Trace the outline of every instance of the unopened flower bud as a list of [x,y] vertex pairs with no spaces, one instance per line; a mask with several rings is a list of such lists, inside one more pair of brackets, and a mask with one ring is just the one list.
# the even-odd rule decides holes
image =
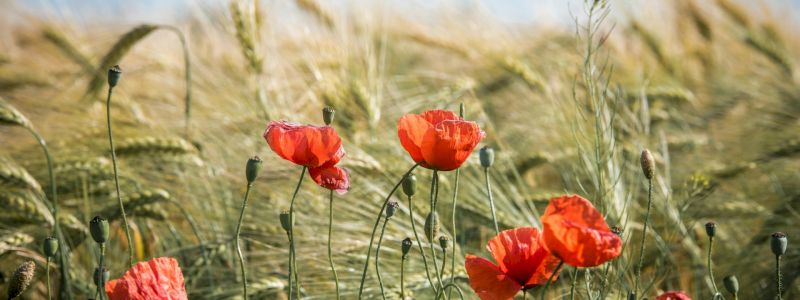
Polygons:
[[409,252],[412,247],[413,243],[411,239],[409,238],[405,238],[402,242],[401,248],[402,252],[402,257],[405,258]]
[[429,241],[433,241],[433,237],[437,236],[439,234],[440,226],[439,219],[437,214],[432,212],[428,214],[425,221],[424,228],[426,237]]
[[621,237],[623,233],[623,229],[617,226],[612,226],[610,229],[612,233],[614,233],[616,235]]
[[21,295],[28,287],[30,285],[35,274],[35,270],[36,266],[33,261],[27,261],[22,263],[14,273],[8,285],[8,299],[13,299]]
[[58,250],[59,244],[57,239],[53,237],[48,237],[43,240],[43,252],[47,258],[51,258],[55,256],[56,255]]
[[385,214],[386,214],[385,217],[387,219],[391,218],[395,213],[399,207],[399,205],[398,203],[394,201],[390,201],[387,206]]
[[415,175],[413,174],[409,174],[403,181],[402,185],[403,191],[406,195],[410,197],[414,195],[416,192],[416,184],[417,180]]
[[715,235],[717,226],[715,222],[708,222],[705,224],[705,228],[707,235],[711,238],[713,238]]
[[776,232],[771,235],[771,249],[773,253],[777,256],[781,256],[781,255],[785,254],[787,247],[788,242],[787,237],[784,233],[780,232]]
[[482,167],[487,168],[491,167],[493,165],[495,156],[493,148],[492,148],[488,146],[485,146],[480,149],[479,153],[480,163]]
[[440,246],[442,249],[446,249],[448,248],[450,243],[450,239],[446,236],[445,237],[444,235],[439,237],[439,242]]
[[644,175],[648,180],[652,179],[654,174],[655,168],[655,162],[650,150],[644,149],[641,154],[641,167]]
[[734,275],[730,275],[725,277],[724,276],[723,282],[725,287],[727,291],[733,295],[737,294],[739,290],[739,285],[737,277]]
[[99,216],[95,216],[90,222],[90,232],[92,237],[96,242],[101,244],[107,242],[109,235],[109,225],[107,220],[102,218]]
[[327,106],[322,110],[323,116],[323,120],[326,125],[328,125],[332,124],[335,114],[335,110],[331,107]]
[[290,218],[290,214],[289,211],[285,210],[281,212],[279,216],[281,225],[283,229],[287,232],[291,230],[294,222],[293,217],[292,215]]
[[100,286],[109,281],[110,277],[110,272],[105,268],[95,268],[93,277],[95,285]]
[[112,88],[116,86],[121,78],[122,72],[122,71],[119,65],[115,65],[108,69],[108,86]]
[[257,155],[247,160],[246,169],[246,177],[248,185],[253,183],[258,176],[262,168],[262,161]]

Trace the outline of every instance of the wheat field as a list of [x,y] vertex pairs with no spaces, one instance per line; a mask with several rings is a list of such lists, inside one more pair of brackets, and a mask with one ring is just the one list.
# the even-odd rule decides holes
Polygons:
[[[334,200],[333,246],[343,299],[356,299],[372,225],[387,193],[413,163],[398,141],[396,123],[401,116],[430,109],[458,110],[463,103],[465,119],[476,121],[487,134],[481,145],[494,147],[498,159],[490,171],[499,227],[540,226],[539,217],[552,196],[574,192],[591,200],[611,225],[623,228],[624,253],[606,268],[566,269],[548,290],[548,298],[569,297],[573,277],[577,299],[626,299],[633,285],[649,188],[638,163],[641,150],[650,148],[656,160],[651,217],[641,281],[649,300],[666,290],[684,290],[695,299],[710,299],[725,275],[737,275],[741,299],[775,299],[775,258],[770,251],[770,233],[782,231],[790,242],[782,261],[783,299],[800,299],[800,251],[794,238],[800,235],[800,36],[794,11],[736,0],[676,0],[657,4],[658,19],[636,11],[648,3],[570,1],[568,19],[551,25],[531,26],[498,22],[480,9],[459,9],[458,1],[441,1],[446,8],[427,12],[424,4],[413,2],[430,23],[395,13],[381,2],[301,0],[291,1],[246,0],[192,3],[184,16],[168,23],[73,23],[37,17],[14,1],[0,1],[5,21],[0,21],[0,121],[0,229],[0,281],[5,291],[14,268],[29,259],[39,268],[31,286],[21,299],[47,299],[41,242],[58,222],[70,254],[69,287],[75,300],[94,297],[93,273],[99,254],[87,227],[96,214],[108,219],[112,228],[105,259],[112,279],[127,270],[128,244],[118,208],[106,124],[106,70],[117,63],[124,69],[111,106],[121,194],[129,219],[136,260],[169,255],[180,261],[190,299],[241,299],[241,278],[233,237],[245,188],[245,161],[256,154],[264,160],[262,173],[253,186],[241,233],[251,299],[288,299],[287,238],[277,217],[288,206],[300,169],[272,153],[262,137],[268,120],[322,124],[321,110],[328,105],[336,110],[334,125],[348,154],[341,164],[351,171],[351,190]],[[457,210],[453,211],[454,171],[440,174],[441,230],[455,240],[455,274],[448,258],[445,275],[463,288],[465,298],[475,299],[463,266],[465,253],[487,256],[486,243],[494,234],[477,150],[460,169]],[[297,268],[303,299],[336,299],[326,256],[328,192],[308,181],[300,189],[296,214]],[[381,273],[388,299],[399,299],[400,241],[412,235],[406,199],[398,195],[399,217],[387,226],[381,250]],[[414,299],[434,299],[414,248],[405,266],[406,295]],[[53,189],[43,151],[31,133],[40,134],[52,153],[60,213],[57,221],[49,207]],[[715,282],[708,276],[706,222],[718,223],[713,252]],[[367,275],[364,293],[369,300],[382,297],[373,268]],[[68,300],[59,267],[51,267],[54,290]],[[431,172],[417,171],[419,194],[427,195]],[[425,224],[426,200],[413,203],[418,228]]]

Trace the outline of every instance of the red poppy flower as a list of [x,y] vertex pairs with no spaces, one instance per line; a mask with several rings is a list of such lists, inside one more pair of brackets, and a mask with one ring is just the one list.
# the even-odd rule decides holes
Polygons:
[[662,294],[656,297],[656,300],[691,300],[691,298],[683,292],[681,291],[670,291]]
[[290,123],[283,121],[272,121],[268,126],[263,136],[273,151],[281,157],[296,164],[311,168],[315,168],[323,166],[334,166],[345,155],[340,138],[333,127],[328,126],[320,127],[309,125],[303,125]]
[[334,166],[329,167],[322,167],[309,169],[309,173],[313,180],[319,185],[327,189],[333,190],[340,194],[343,194],[347,192],[349,188],[349,173],[346,169]]
[[110,281],[105,285],[105,290],[110,300],[140,300],[153,299],[176,300],[188,299],[184,285],[184,278],[178,263],[174,258],[168,257],[161,257],[145,262],[140,262],[127,271],[122,278]]
[[444,110],[430,110],[419,115],[413,114],[407,114],[398,121],[398,134],[401,144],[411,156],[413,160],[425,168],[443,171],[448,171],[458,168],[469,156],[480,141],[484,138],[485,134],[475,122],[465,121],[452,112]]
[[497,266],[484,258],[471,255],[466,256],[465,266],[471,286],[478,296],[483,300],[499,300],[512,299],[522,288],[527,289],[545,283],[559,263],[559,259],[550,254],[541,244],[540,232],[536,228],[528,227],[523,227],[503,231],[488,242],[487,248],[497,262]]
[[543,226],[543,239],[545,247],[554,255],[562,259],[565,263],[577,267],[593,267],[620,256],[622,243],[620,238],[610,230],[603,217],[593,206],[589,201],[577,195],[552,198],[541,219]]

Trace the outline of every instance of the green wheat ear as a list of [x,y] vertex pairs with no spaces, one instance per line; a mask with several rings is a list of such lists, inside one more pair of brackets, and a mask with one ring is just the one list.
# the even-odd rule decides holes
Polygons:
[[135,45],[159,27],[155,25],[144,24],[136,27],[126,33],[121,37],[117,41],[101,60],[98,67],[88,85],[84,98],[94,97],[106,83],[106,70],[113,65],[119,62],[133,47]]
[[38,181],[25,169],[15,164],[11,161],[6,159],[0,159],[0,186],[11,188],[30,190],[41,193],[42,192],[42,188]]

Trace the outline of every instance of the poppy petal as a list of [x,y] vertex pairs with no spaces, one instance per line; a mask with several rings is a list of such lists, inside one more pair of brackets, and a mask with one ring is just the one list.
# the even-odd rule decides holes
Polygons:
[[656,300],[691,300],[691,299],[688,295],[681,291],[670,291],[662,294],[656,297]]
[[426,120],[431,124],[435,126],[444,121],[451,120],[463,120],[459,116],[452,112],[448,110],[429,110],[419,115]]
[[337,161],[345,154],[341,148],[342,142],[335,129],[329,126],[320,127],[308,125],[303,125],[290,123],[283,121],[272,121],[268,126],[263,136],[273,151],[281,157],[296,164],[312,168],[321,166],[333,160]]
[[512,277],[515,281],[528,287],[532,287],[544,283],[560,261],[541,246],[540,239],[540,234],[537,228],[529,227],[522,227],[503,231],[488,242],[487,247],[492,254],[500,269],[502,271]]
[[413,114],[409,114],[402,117],[398,122],[398,136],[402,145],[416,163],[423,163],[424,161],[421,150],[423,138],[428,131],[433,129],[433,125],[431,123],[421,116]]
[[421,151],[425,162],[432,168],[441,171],[449,171],[458,168],[470,155],[478,144],[483,138],[485,134],[475,122],[452,120],[445,120],[435,126],[433,130],[428,130],[423,137]]
[[486,259],[471,255],[466,255],[465,266],[470,281],[470,285],[481,300],[503,300],[512,299],[523,287],[505,274],[495,265]]
[[105,289],[110,300],[153,299],[162,299],[179,300],[188,299],[184,285],[184,279],[178,263],[174,258],[168,257],[163,257],[144,262],[138,263],[126,272],[122,278],[110,281],[106,284]]
[[612,233],[601,215],[589,201],[577,195],[555,198],[551,200],[543,215],[540,219],[543,225],[543,239],[546,249],[568,264],[577,267],[594,267],[619,256],[621,252],[621,240],[616,234]]
[[343,194],[347,192],[349,188],[349,172],[343,168],[332,166],[334,167],[322,167],[309,169],[309,173],[313,180],[319,185],[324,188],[336,191],[339,194]]

